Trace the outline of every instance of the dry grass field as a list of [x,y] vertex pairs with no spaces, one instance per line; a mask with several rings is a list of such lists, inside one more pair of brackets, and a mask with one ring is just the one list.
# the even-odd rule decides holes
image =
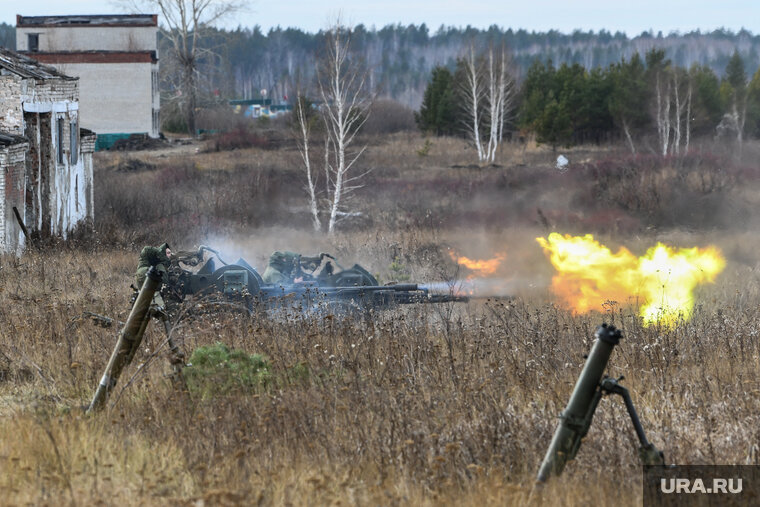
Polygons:
[[[79,231],[69,243],[44,245],[21,256],[0,259],[0,505],[525,505],[539,465],[593,339],[594,328],[605,320],[621,328],[624,338],[610,360],[610,375],[624,375],[648,435],[672,464],[760,464],[760,242],[757,234],[758,168],[749,145],[741,163],[708,146],[682,160],[634,159],[609,147],[564,151],[572,163],[566,172],[555,170],[550,148],[505,145],[499,166],[478,167],[463,141],[433,139],[425,156],[423,137],[405,134],[373,141],[362,163],[373,169],[352,205],[363,214],[332,237],[311,233],[297,151],[287,147],[206,153],[201,145],[157,152],[97,154],[95,231]],[[415,305],[348,318],[294,314],[247,316],[230,312],[183,312],[175,317],[175,331],[186,353],[217,343],[267,359],[267,380],[212,393],[183,395],[171,390],[162,329],[152,322],[137,358],[124,373],[105,412],[83,414],[115,343],[117,329],[94,326],[82,313],[90,311],[124,320],[129,308],[129,290],[140,247],[165,241],[182,250],[206,243],[261,268],[271,250],[327,251],[367,267],[385,282],[401,275],[420,282],[450,281],[471,275],[453,261],[450,252],[475,259],[506,258],[481,297],[464,304]],[[553,232],[594,234],[610,247],[626,246],[639,255],[657,240],[684,247],[714,244],[722,249],[728,265],[715,284],[698,287],[693,319],[673,326],[644,326],[628,300],[608,304],[604,313],[576,315],[558,305],[549,290],[553,270],[534,238]],[[576,460],[534,500],[547,505],[640,505],[642,492],[636,439],[620,399],[604,399]]]

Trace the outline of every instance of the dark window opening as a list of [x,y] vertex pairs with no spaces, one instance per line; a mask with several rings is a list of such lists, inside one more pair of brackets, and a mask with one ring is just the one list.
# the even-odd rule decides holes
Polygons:
[[28,34],[28,51],[33,52],[38,52],[39,50],[39,34]]
[[64,118],[59,117],[56,122],[57,126],[57,137],[56,141],[57,151],[57,161],[60,165],[64,163],[64,145],[63,141],[64,131]]
[[76,121],[72,121],[70,124],[70,161],[71,165],[77,164],[78,160],[78,130]]

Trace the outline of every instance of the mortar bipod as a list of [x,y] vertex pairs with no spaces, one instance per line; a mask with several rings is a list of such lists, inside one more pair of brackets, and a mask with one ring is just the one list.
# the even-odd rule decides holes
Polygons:
[[639,452],[639,457],[643,465],[660,466],[664,465],[664,454],[648,441],[644,430],[634,406],[629,391],[619,383],[624,377],[615,378],[604,376],[595,395],[593,405],[594,409],[602,395],[610,395],[615,394],[622,397],[640,443]]

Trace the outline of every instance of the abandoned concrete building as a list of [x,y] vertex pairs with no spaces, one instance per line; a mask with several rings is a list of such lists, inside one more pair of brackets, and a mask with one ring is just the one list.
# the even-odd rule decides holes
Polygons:
[[158,52],[158,28],[157,15],[141,15],[30,16],[17,15],[16,32],[16,47],[19,52],[58,69],[62,73],[79,78],[81,95],[80,106],[83,127],[93,131],[98,135],[98,149],[107,148],[117,140],[133,134],[145,134],[158,138],[160,129],[160,110]]
[[0,48],[0,253],[21,253],[30,237],[49,237],[55,235],[64,237],[78,225],[93,217],[93,170],[92,157],[96,138],[94,133],[79,127],[79,95],[78,80],[13,51]]

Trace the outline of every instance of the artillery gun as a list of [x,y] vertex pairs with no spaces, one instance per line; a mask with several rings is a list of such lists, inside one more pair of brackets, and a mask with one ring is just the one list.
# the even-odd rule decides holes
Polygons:
[[281,308],[285,305],[302,308],[315,308],[323,303],[330,308],[350,308],[358,310],[386,308],[401,304],[459,302],[468,302],[468,297],[454,294],[433,293],[422,284],[406,283],[381,285],[376,278],[360,265],[355,264],[349,268],[342,267],[332,255],[322,254],[319,259],[329,259],[318,273],[309,273],[299,269],[297,282],[285,283],[266,283],[258,271],[242,258],[232,263],[225,262],[218,251],[207,246],[202,246],[195,252],[180,252],[176,254],[169,269],[174,300],[182,300],[187,296],[213,296],[242,304],[249,310],[261,305],[264,309]]

